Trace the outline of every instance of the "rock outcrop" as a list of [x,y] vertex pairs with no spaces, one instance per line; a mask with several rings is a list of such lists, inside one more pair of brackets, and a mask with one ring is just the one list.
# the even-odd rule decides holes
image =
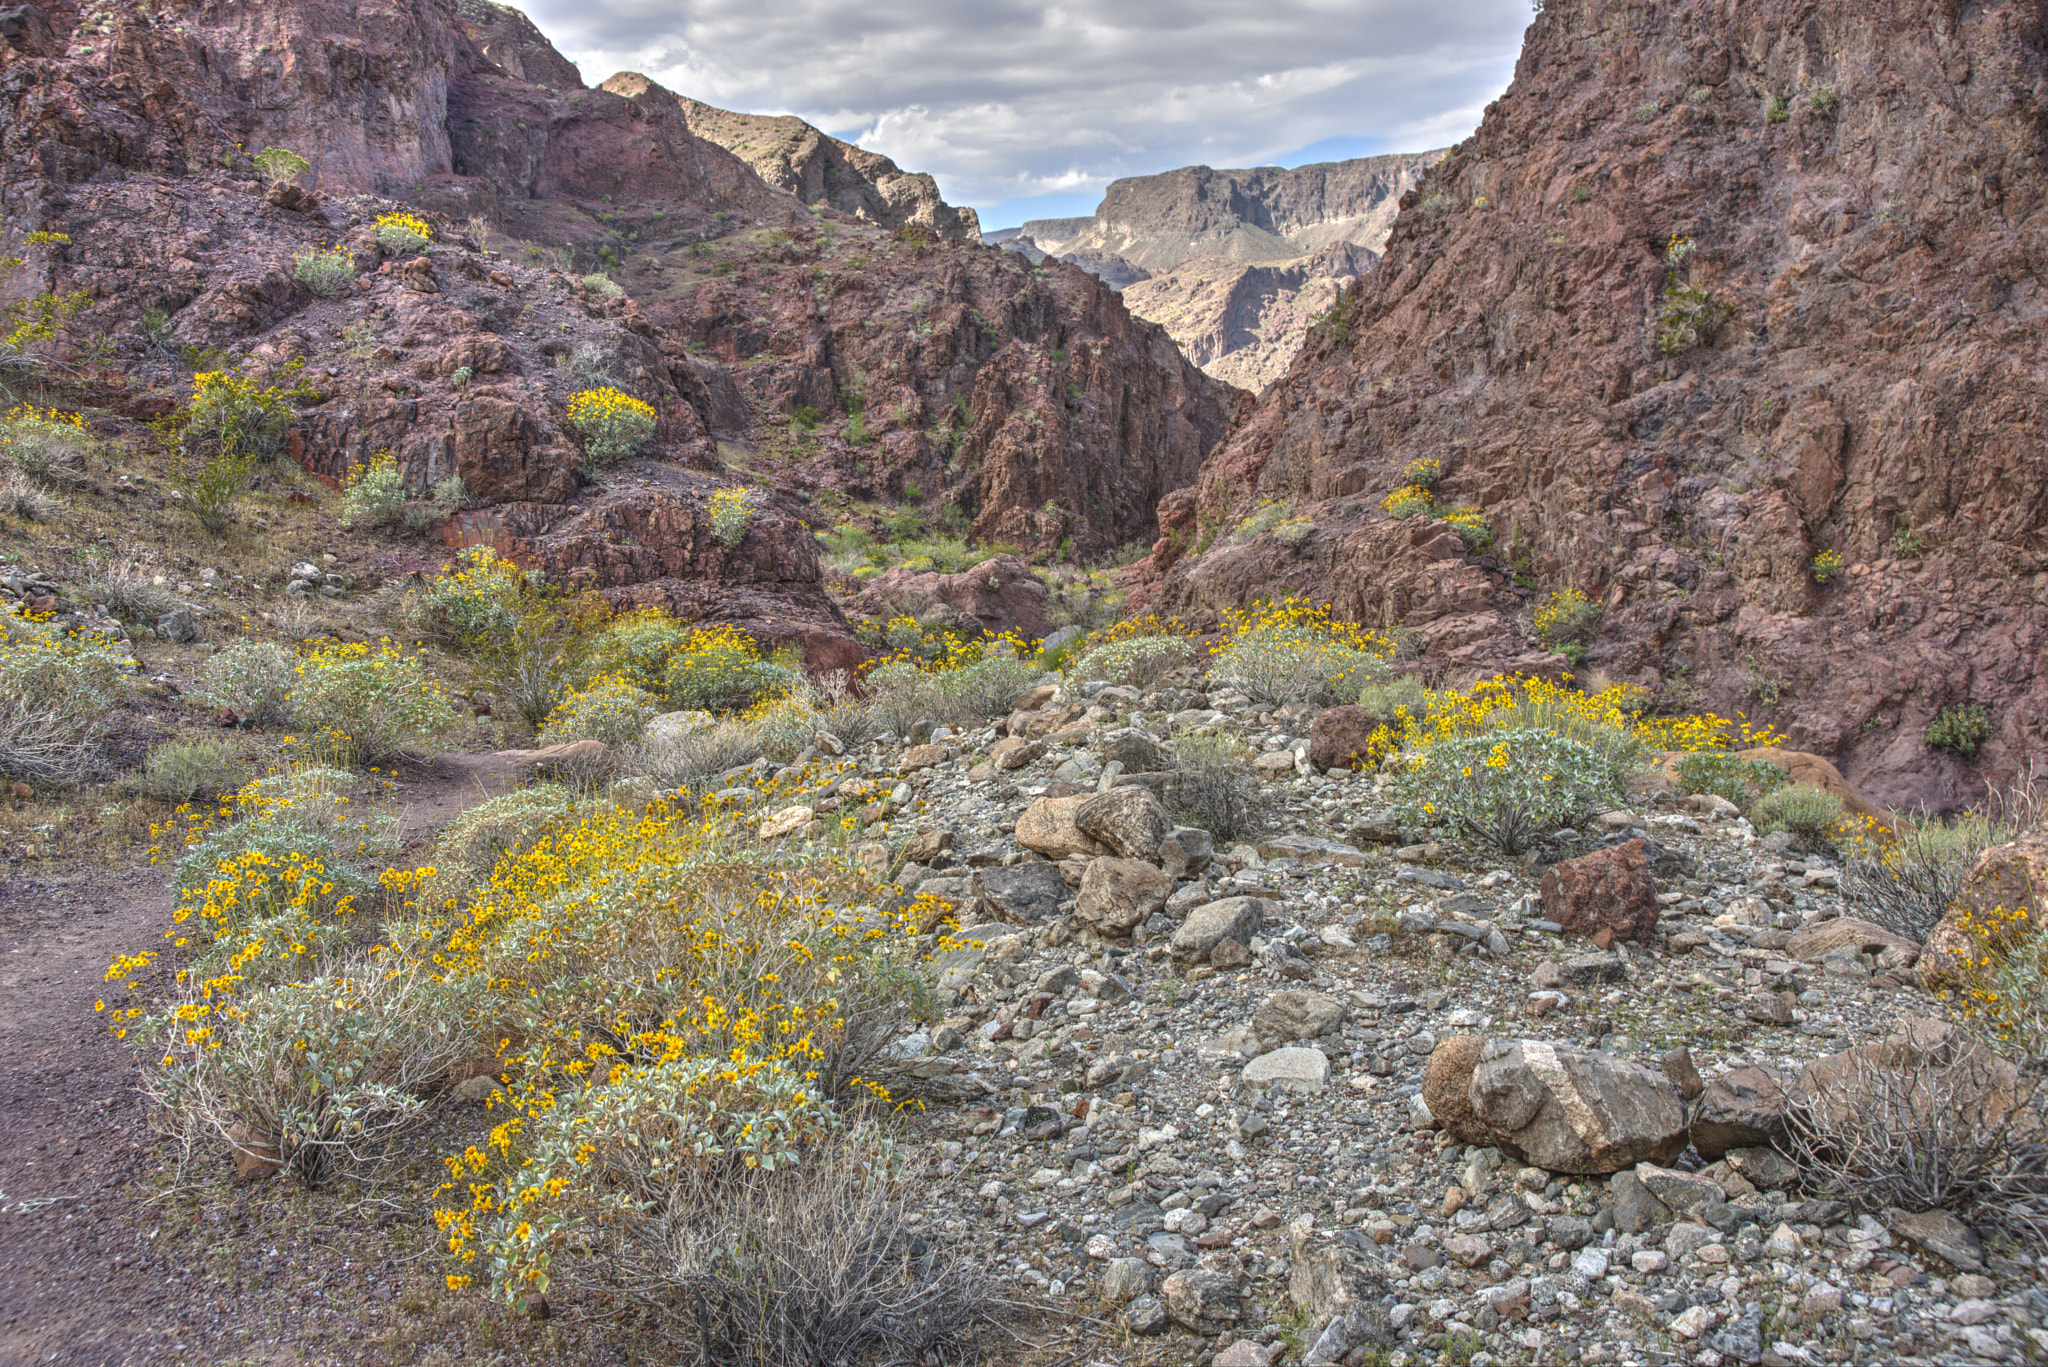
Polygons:
[[[89,371],[108,404],[152,418],[172,408],[189,382],[180,347],[216,348],[219,366],[303,385],[290,453],[330,481],[388,452],[415,490],[459,474],[470,503],[438,531],[447,544],[486,541],[611,597],[744,624],[768,642],[803,647],[814,668],[847,668],[864,653],[825,587],[814,535],[822,495],[899,500],[970,521],[976,537],[1092,555],[1155,537],[1157,500],[1189,482],[1225,428],[1234,394],[1181,358],[1162,329],[1133,319],[1110,288],[1071,266],[1038,271],[965,238],[889,230],[767,184],[743,160],[692,131],[687,101],[631,72],[591,89],[522,16],[466,0],[408,0],[370,24],[338,0],[290,0],[252,10],[192,5],[90,17],[91,41],[70,45],[29,25],[0,49],[10,251],[30,231],[64,234],[8,283],[11,296],[51,289],[88,297],[70,332],[112,338],[124,373]],[[608,384],[654,407],[659,422],[635,458],[604,472],[591,467],[566,413],[573,394]],[[758,494],[757,516],[735,546],[711,535],[708,496],[737,482]],[[425,217],[434,241],[411,256],[379,244],[375,219],[403,209]],[[271,186],[240,148],[298,151],[310,164],[295,180]],[[303,261],[331,247],[330,277],[314,292]]]
[[1212,376],[1258,391],[1283,374],[1314,320],[1331,308],[1341,289],[1373,266],[1402,196],[1442,154],[1422,153],[1372,157],[1286,169],[1217,170],[1198,166],[1113,182],[1093,217],[1030,221],[1002,236],[1005,245],[1038,260],[1047,254],[1089,270],[1122,291],[1134,314],[1163,325],[1193,361]]
[[974,209],[946,204],[930,174],[903,172],[890,158],[834,138],[795,116],[752,115],[725,111],[694,100],[684,100],[685,117],[693,133],[739,156],[767,183],[796,195],[805,204],[826,206],[887,228],[922,227],[941,239],[980,242],[979,220]]
[[[1531,600],[1555,588],[1579,588],[1604,610],[1589,662],[1677,704],[1767,719],[1891,808],[1972,801],[2048,746],[2048,488],[2039,436],[2048,402],[2029,362],[2048,339],[2032,264],[2048,215],[2042,114],[2047,56],[2039,7],[2013,0],[1962,8],[1916,0],[1694,6],[1659,0],[1557,0],[1532,23],[1513,83],[1476,132],[1409,194],[1379,262],[1205,467],[1198,493],[1161,508],[1166,534],[1145,574],[1167,576],[1156,601],[1187,614],[1295,590],[1333,601],[1340,616],[1416,627],[1435,666],[1451,677],[1487,673],[1530,653]],[[1444,521],[1385,517],[1380,502],[1418,457],[1442,462],[1439,503],[1483,510],[1493,545],[1475,554]],[[1314,517],[1316,532],[1299,545],[1206,543],[1265,498]],[[1972,761],[1928,745],[1928,723],[1963,703],[1988,708],[1991,732]]]

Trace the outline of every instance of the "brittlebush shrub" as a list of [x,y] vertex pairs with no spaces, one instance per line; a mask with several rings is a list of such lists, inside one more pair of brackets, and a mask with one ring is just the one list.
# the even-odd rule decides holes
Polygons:
[[618,749],[637,741],[647,723],[661,710],[660,701],[621,676],[603,676],[569,695],[549,715],[539,734],[540,743],[551,746],[582,740],[595,740]]
[[1113,684],[1145,686],[1155,682],[1191,661],[1194,654],[1193,642],[1185,637],[1166,635],[1145,635],[1114,641],[1091,648],[1070,663],[1066,671],[1068,677],[1080,681],[1105,680]]
[[430,578],[409,607],[412,618],[444,644],[469,658],[475,684],[502,697],[523,720],[538,728],[577,682],[590,678],[584,667],[588,645],[610,611],[598,596],[565,591],[536,571],[523,570],[487,546],[464,549],[453,571]]
[[131,782],[135,790],[169,803],[184,803],[200,798],[212,798],[238,790],[248,781],[248,765],[237,743],[216,736],[163,742],[151,748],[141,772]]
[[376,221],[374,235],[380,247],[394,256],[409,256],[426,249],[434,236],[433,228],[424,220],[410,213],[396,212],[379,215]]
[[1683,756],[1675,766],[1680,792],[1687,795],[1710,794],[1724,798],[1747,814],[1763,796],[1785,784],[1788,776],[1784,767],[1765,761],[1739,759],[1731,755],[1703,752]]
[[1544,644],[1554,647],[1584,639],[1599,621],[1600,611],[1579,589],[1569,587],[1552,592],[1537,610],[1533,624],[1537,636]]
[[620,615],[604,626],[592,639],[584,661],[592,677],[611,675],[622,677],[649,694],[664,694],[671,657],[691,638],[688,629],[663,610],[647,608]]
[[1840,797],[1821,789],[1798,784],[1787,784],[1768,793],[1754,805],[1751,815],[1758,832],[1764,834],[1786,831],[1805,839],[1820,838],[1842,820],[1843,808]]
[[1255,700],[1277,703],[1318,700],[1354,690],[1376,674],[1395,653],[1394,643],[1379,633],[1333,618],[1327,606],[1318,607],[1299,597],[1255,604],[1248,610],[1233,610],[1225,615],[1224,628],[1232,639],[1211,654],[1210,677],[1220,683],[1236,685]]
[[44,485],[65,488],[81,488],[89,481],[87,461],[97,453],[97,445],[80,414],[52,408],[39,408],[31,404],[19,404],[0,416],[0,460],[16,468],[23,476]]
[[1509,855],[1520,853],[1544,832],[1578,822],[1620,802],[1624,775],[1591,747],[1548,730],[1521,728],[1476,735],[1443,737],[1418,752],[1403,755],[1396,769],[1396,785],[1404,818],[1417,824],[1442,825],[1487,842]]
[[726,713],[743,710],[767,698],[787,693],[798,681],[802,672],[792,662],[764,659],[754,638],[734,626],[693,626],[671,652],[664,682],[668,700],[677,708]]
[[75,634],[28,616],[17,603],[0,604],[0,774],[32,780],[76,781],[86,776],[98,759],[109,716],[120,703],[125,668],[112,643],[90,634]]
[[544,834],[590,809],[592,804],[561,783],[544,783],[522,788],[465,810],[445,826],[433,846],[432,873],[422,887],[420,905],[431,911],[455,911],[457,898],[484,882],[500,859],[523,852]]
[[292,707],[294,724],[310,734],[312,742],[350,764],[381,764],[426,748],[455,726],[455,715],[442,685],[429,674],[424,659],[383,643],[374,648],[363,644],[330,645],[312,650],[301,658]]
[[292,699],[299,677],[293,655],[274,643],[242,637],[208,658],[201,666],[202,697],[212,705],[232,711],[254,729],[272,729],[282,726],[290,719]]
[[607,386],[580,392],[572,396],[568,409],[568,422],[583,438],[586,463],[596,469],[606,468],[632,454],[653,434],[656,424],[656,411],[652,406],[613,387]]
[[1844,856],[1843,893],[1861,917],[1906,937],[1923,941],[1948,910],[1984,850],[2017,839],[2025,827],[2007,816],[1972,810],[1947,819],[1925,815],[1897,817],[1889,826],[1865,819],[1843,822],[1846,834],[1838,843]]

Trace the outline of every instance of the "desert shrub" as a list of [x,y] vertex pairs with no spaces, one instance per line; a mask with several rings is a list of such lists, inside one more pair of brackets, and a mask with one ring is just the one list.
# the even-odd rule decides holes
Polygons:
[[1279,526],[1291,516],[1291,510],[1284,501],[1268,499],[1262,501],[1251,515],[1242,520],[1233,532],[1231,540],[1238,543],[1246,542]]
[[1938,749],[1944,749],[1966,758],[1975,755],[1990,732],[1988,709],[1981,704],[1965,703],[1943,709],[1930,723],[1923,734],[1926,743]]
[[1272,529],[1276,540],[1291,549],[1299,549],[1308,539],[1315,527],[1313,519],[1306,515],[1298,515],[1286,519]]
[[799,679],[801,670],[788,661],[764,659],[754,637],[730,625],[695,625],[671,652],[664,683],[666,695],[674,707],[721,713],[741,711],[770,696],[787,692]]
[[638,609],[614,618],[591,638],[584,662],[592,678],[610,674],[622,677],[641,689],[654,694],[664,693],[671,655],[690,638],[688,630],[663,609]]
[[174,437],[182,450],[203,462],[192,480],[186,506],[205,530],[218,535],[232,522],[234,504],[245,490],[256,463],[279,455],[292,422],[294,402],[307,392],[302,385],[261,385],[257,381],[231,371],[209,370],[195,374],[192,400],[163,423],[160,430]]
[[429,577],[411,606],[411,614],[417,624],[450,649],[465,650],[486,637],[510,631],[517,613],[517,604],[530,583],[528,574],[487,545],[461,549],[451,570]]
[[239,790],[248,780],[248,768],[239,746],[225,738],[209,737],[192,740],[167,740],[152,747],[141,770],[131,783],[135,790],[167,802],[183,803],[202,798],[210,799]]
[[1947,820],[1925,815],[1898,818],[1888,827],[1865,820],[1839,843],[1844,856],[1843,893],[1865,919],[1913,939],[1923,941],[1948,910],[1970,871],[1986,848],[2016,840],[2022,829],[2015,821],[1972,810]]
[[396,526],[403,518],[404,507],[410,497],[404,476],[389,451],[375,453],[369,462],[353,466],[345,474],[336,519],[344,528]]
[[1786,784],[1769,792],[1756,802],[1750,816],[1760,834],[1786,831],[1804,839],[1817,839],[1842,819],[1843,807],[1839,797],[1824,790],[1804,785]]
[[1380,717],[1394,717],[1404,712],[1420,716],[1428,706],[1430,695],[1419,676],[1412,673],[1400,673],[1381,679],[1368,680],[1361,688],[1356,700],[1358,705]]
[[583,437],[586,463],[598,470],[612,465],[630,455],[653,434],[656,424],[656,411],[652,406],[610,386],[583,390],[572,396],[568,409],[568,423]]
[[751,526],[755,511],[762,498],[755,491],[741,486],[715,490],[708,502],[708,518],[714,538],[728,549],[736,548],[746,537]]
[[1468,551],[1481,552],[1492,546],[1495,536],[1490,518],[1482,510],[1467,508],[1454,508],[1435,514],[1460,536]]
[[124,561],[93,566],[76,583],[77,596],[86,601],[104,606],[109,613],[127,622],[151,622],[186,605],[162,576],[141,562]]
[[1228,843],[1256,833],[1263,825],[1258,783],[1248,768],[1252,754],[1240,736],[1219,730],[1209,734],[1186,733],[1174,738],[1171,747],[1174,774],[1162,791],[1162,800],[1177,821],[1206,830],[1219,842]]
[[81,415],[52,408],[39,408],[29,404],[19,404],[0,417],[0,460],[14,467],[26,478],[47,486],[78,488],[88,483],[87,461],[98,449]]
[[2048,1115],[2039,1071],[2023,1071],[1966,1030],[1929,1022],[1852,1052],[1835,1066],[1817,1065],[1787,1111],[1793,1151],[1810,1190],[1862,1212],[1945,1210],[2034,1246],[2048,1238]]
[[1390,516],[1401,519],[1430,513],[1435,505],[1428,487],[1417,485],[1405,485],[1390,492],[1382,502],[1383,510]]
[[253,155],[252,162],[259,175],[267,181],[278,182],[295,180],[311,169],[311,162],[306,158],[288,149],[277,147],[269,147]]
[[1581,641],[1589,635],[1600,619],[1600,609],[1575,587],[1565,587],[1548,595],[1535,613],[1533,624],[1536,635],[1543,643],[1554,648],[1567,642]]
[[1811,564],[1812,573],[1816,584],[1826,584],[1839,575],[1844,567],[1844,558],[1839,551],[1827,549],[1815,554]]
[[200,677],[205,699],[215,706],[232,710],[253,727],[269,730],[283,725],[290,719],[292,696],[299,677],[294,656],[276,644],[244,637],[233,642],[201,664]]
[[391,1142],[425,1115],[425,1085],[477,1046],[460,1001],[429,963],[382,946],[308,978],[274,982],[243,991],[189,989],[166,1005],[177,1026],[161,1029],[162,1065],[145,1076],[171,1132],[189,1150],[202,1138],[225,1142],[243,1163],[279,1168],[311,1187],[360,1170],[386,1153]]
[[597,740],[618,748],[637,741],[647,722],[661,710],[659,700],[626,679],[615,676],[601,676],[579,690],[571,693],[549,714],[539,733],[539,741],[546,746],[588,739]]
[[1731,755],[1709,752],[1683,755],[1675,765],[1679,791],[1684,794],[1712,794],[1724,798],[1743,812],[1749,812],[1763,796],[1786,783],[1788,775],[1782,766],[1766,761],[1740,759]]
[[29,521],[46,521],[58,516],[64,505],[50,490],[18,469],[0,467],[0,515],[16,516]]
[[623,287],[606,275],[600,272],[585,275],[580,280],[585,289],[606,297],[621,296],[626,293]]
[[647,776],[660,788],[692,788],[706,778],[749,764],[764,754],[766,748],[755,729],[739,719],[724,719],[709,727],[680,732],[665,732],[628,751],[629,768]]
[[304,249],[294,256],[294,277],[314,295],[321,298],[334,298],[348,293],[355,279],[355,268],[353,254],[342,248],[322,247]]
[[16,603],[0,603],[0,773],[33,780],[75,781],[84,777],[96,761],[108,718],[121,701],[124,667],[111,645],[95,636],[76,634],[27,618]]
[[1321,698],[1338,690],[1352,691],[1375,673],[1394,652],[1392,642],[1378,633],[1331,618],[1329,607],[1315,607],[1305,600],[1292,598],[1227,613],[1224,628],[1233,638],[1210,656],[1210,675],[1214,679],[1235,684],[1256,700],[1280,703]]
[[1816,118],[1831,119],[1838,114],[1840,101],[1838,93],[1833,87],[1823,86],[1810,90],[1806,101],[1808,112]]
[[1433,458],[1418,458],[1410,461],[1404,468],[1401,480],[1404,486],[1420,488],[1425,491],[1433,491],[1441,481],[1443,474],[1442,463]]
[[992,717],[1004,715],[1037,681],[1040,674],[1034,659],[1022,658],[1015,638],[999,638],[993,642],[960,643],[957,650],[940,659],[919,661],[907,651],[873,668],[861,678],[868,695],[868,712],[875,725],[901,733],[919,721],[955,725],[977,725]]
[[1785,96],[1772,94],[1765,99],[1763,107],[1763,114],[1766,124],[1786,123],[1790,116],[1790,106]]
[[421,656],[403,653],[386,642],[374,648],[361,644],[330,644],[302,656],[292,706],[294,724],[307,730],[339,759],[358,764],[381,764],[426,746],[453,727],[456,718],[441,684],[430,675]]
[[543,783],[524,787],[464,810],[443,828],[433,847],[432,872],[421,887],[420,906],[427,911],[454,910],[454,900],[484,881],[501,858],[525,851],[543,834],[589,809],[567,785]]
[[1426,218],[1439,219],[1448,215],[1456,209],[1457,201],[1450,195],[1439,192],[1434,192],[1423,197],[1417,208]]
[[383,250],[395,256],[408,256],[426,249],[434,236],[432,227],[422,219],[410,213],[395,212],[378,215],[374,230],[375,239]]
[[1614,768],[1590,747],[1546,729],[1525,728],[1439,739],[1420,751],[1404,755],[1395,775],[1403,816],[1419,824],[1445,824],[1494,845],[1506,854],[1521,853],[1544,831],[1573,823],[1619,802],[1622,789]]
[[1194,644],[1188,637],[1174,635],[1136,635],[1095,646],[1069,663],[1066,676],[1077,681],[1106,680],[1114,684],[1148,686],[1194,659]]
[[607,611],[599,598],[562,591],[537,572],[524,571],[486,545],[464,549],[452,571],[430,577],[409,607],[411,618],[445,645],[470,657],[476,683],[504,698],[528,724],[539,727],[573,685],[591,677],[582,666],[586,648]]

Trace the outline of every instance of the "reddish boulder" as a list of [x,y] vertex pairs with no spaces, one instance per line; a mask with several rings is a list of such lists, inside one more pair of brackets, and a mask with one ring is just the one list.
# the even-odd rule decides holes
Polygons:
[[1011,631],[1028,641],[1040,640],[1050,631],[1048,590],[1027,565],[1013,556],[1000,555],[955,574],[899,569],[891,570],[869,581],[849,606],[867,616],[913,615],[969,636]]
[[1384,724],[1384,719],[1364,707],[1352,705],[1342,705],[1324,709],[1314,720],[1310,733],[1309,762],[1317,770],[1358,767],[1369,761],[1369,741],[1374,731]]
[[1540,890],[1544,916],[1562,926],[1566,933],[1583,933],[1592,937],[1605,929],[1615,938],[1650,943],[1660,915],[1643,841],[1632,840],[1554,865],[1542,878]]
[[1713,1078],[1694,1104],[1691,1120],[1691,1140],[1702,1157],[1715,1160],[1731,1149],[1785,1144],[1788,1134],[1786,1118],[1788,1095],[1782,1079],[1763,1067],[1747,1066]]

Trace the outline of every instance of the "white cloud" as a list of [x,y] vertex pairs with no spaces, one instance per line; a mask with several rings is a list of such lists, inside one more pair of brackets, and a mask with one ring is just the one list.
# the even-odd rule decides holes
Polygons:
[[846,0],[690,0],[524,0],[523,7],[593,85],[618,70],[637,70],[684,94],[739,111],[795,114],[936,177],[950,200],[980,206],[1032,196],[1097,190],[1111,179],[1192,164],[1251,166],[1332,137],[1373,138],[1393,150],[1418,150],[1455,141],[1476,126],[1480,109],[1505,87],[1530,12],[1526,0],[987,0],[968,5]]

